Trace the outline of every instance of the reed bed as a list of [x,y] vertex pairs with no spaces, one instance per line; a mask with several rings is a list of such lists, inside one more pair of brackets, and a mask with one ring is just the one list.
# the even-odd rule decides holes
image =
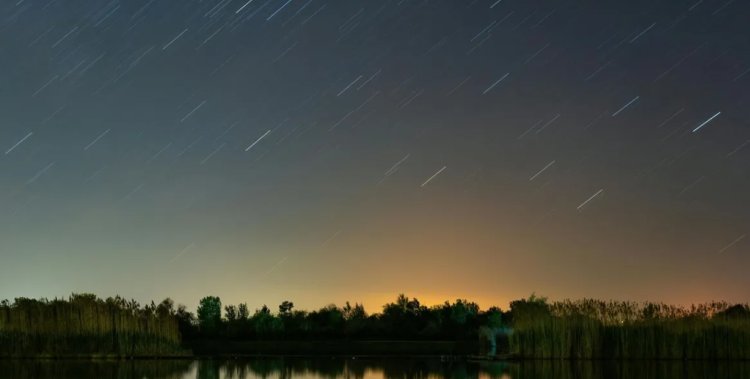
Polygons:
[[73,295],[67,300],[38,300],[19,298],[12,303],[5,301],[0,304],[0,356],[94,356],[109,357],[170,355],[180,352],[180,334],[171,301],[167,300],[159,305],[152,304],[142,307],[135,301],[127,301],[119,297],[103,300],[91,295]]
[[727,303],[717,302],[685,308],[656,303],[610,302],[589,299],[548,303],[543,299],[533,299],[514,301],[510,306],[513,319],[513,333],[510,337],[511,352],[521,358],[564,359],[616,359],[739,360],[750,359],[750,308],[746,305],[731,306]]

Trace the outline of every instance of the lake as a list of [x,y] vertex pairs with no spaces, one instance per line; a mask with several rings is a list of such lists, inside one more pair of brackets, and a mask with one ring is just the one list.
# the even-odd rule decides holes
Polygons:
[[324,378],[488,378],[511,379],[706,379],[750,379],[750,362],[634,362],[624,363],[529,361],[525,362],[477,362],[462,360],[443,360],[435,358],[322,358],[275,357],[271,358],[255,358],[208,360],[139,360],[117,361],[53,360],[0,360],[0,378],[28,379],[63,378],[87,379],[122,378],[218,379],[287,378],[313,379]]

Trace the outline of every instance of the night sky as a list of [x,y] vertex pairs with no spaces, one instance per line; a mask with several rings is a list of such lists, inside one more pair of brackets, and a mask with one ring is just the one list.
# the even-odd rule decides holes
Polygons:
[[248,302],[250,309],[287,300],[308,309],[347,300],[361,302],[372,312],[402,291],[429,304],[459,297],[477,301],[484,308],[536,293],[555,299],[589,297],[686,304],[711,300],[750,301],[750,25],[750,3],[742,0],[580,1],[477,0],[473,1],[245,0],[10,0],[0,2],[0,298],[68,296],[72,291],[132,297],[143,302],[170,297],[193,308],[203,295],[219,295],[225,303]]

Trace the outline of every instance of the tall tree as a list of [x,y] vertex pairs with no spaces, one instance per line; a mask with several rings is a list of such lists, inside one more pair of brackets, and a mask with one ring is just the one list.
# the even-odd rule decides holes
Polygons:
[[225,315],[225,319],[226,317],[227,321],[232,322],[238,320],[238,311],[236,306],[232,305],[228,305],[224,307]]
[[290,314],[292,309],[293,309],[294,305],[292,302],[284,300],[279,306],[279,314],[282,315],[286,315]]
[[238,319],[244,321],[248,319],[249,317],[249,311],[246,303],[242,303],[238,305]]
[[221,301],[219,297],[215,296],[207,296],[200,300],[199,306],[197,310],[197,316],[201,329],[210,334],[216,333],[221,322]]

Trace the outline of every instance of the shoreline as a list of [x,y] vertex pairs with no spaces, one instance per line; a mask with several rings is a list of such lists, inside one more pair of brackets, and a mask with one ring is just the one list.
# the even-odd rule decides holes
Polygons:
[[297,359],[335,359],[358,360],[384,359],[395,360],[424,359],[439,359],[444,362],[466,361],[471,362],[489,362],[523,364],[528,363],[550,362],[583,363],[627,364],[636,363],[750,363],[750,359],[652,359],[648,358],[636,359],[594,359],[542,358],[520,358],[509,355],[495,356],[463,355],[413,354],[318,354],[311,353],[289,354],[257,353],[259,354],[213,354],[158,356],[113,356],[93,355],[87,356],[79,355],[41,356],[0,356],[0,361],[83,361],[106,362],[133,361],[175,361],[182,360],[186,361],[207,360],[234,360],[288,358]]

